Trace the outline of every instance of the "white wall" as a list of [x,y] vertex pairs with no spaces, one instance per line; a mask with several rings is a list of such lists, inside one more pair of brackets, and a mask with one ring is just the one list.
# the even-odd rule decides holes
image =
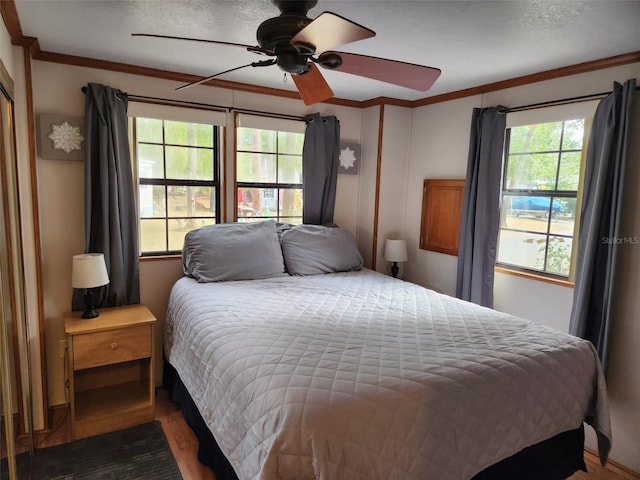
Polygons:
[[[405,238],[405,217],[397,214],[403,210],[406,200],[406,186],[407,181],[411,134],[411,109],[393,106],[385,106],[382,136],[382,144],[380,176],[377,247],[376,256],[376,270],[380,272],[389,273],[391,264],[383,259],[386,238]],[[399,277],[404,278],[403,265],[400,265]]]
[[457,257],[419,249],[423,179],[465,179],[468,152],[469,132],[472,109],[480,104],[481,100],[480,96],[475,96],[414,109],[412,127],[410,155],[408,170],[408,182],[406,188],[406,229],[410,260],[406,266],[406,279],[450,295],[455,295],[455,285],[457,262]]
[[[58,354],[60,340],[64,339],[63,313],[70,310],[71,296],[71,256],[84,251],[84,162],[44,160],[38,157],[37,166],[43,265],[43,285],[48,366],[49,401],[51,405],[64,403],[64,374],[63,363]],[[302,115],[318,111],[323,115],[336,115],[341,123],[341,138],[358,141],[361,137],[361,109],[323,104],[305,108],[301,101],[207,87],[196,87],[182,93],[174,93],[175,82],[89,68],[69,66],[47,62],[33,61],[34,110],[36,115],[43,113],[54,113],[82,116],[84,112],[84,95],[80,88],[90,82],[105,84],[133,94],[247,108],[285,114]],[[158,334],[162,331],[169,291],[174,282],[182,275],[180,259],[142,261],[140,265],[141,301],[149,306],[158,319]],[[338,188],[334,221],[355,234],[358,233],[359,177],[341,174],[338,179]],[[233,145],[232,128],[226,128],[226,162],[233,161]],[[156,350],[160,359],[162,335],[157,335]],[[233,199],[232,183],[227,188],[227,199]],[[232,203],[228,201],[227,211],[232,211]]]
[[[623,82],[628,79],[640,77],[640,63],[527,85],[414,109],[406,190],[406,205],[396,213],[406,216],[405,226],[410,250],[408,263],[405,268],[405,279],[454,295],[455,289],[457,258],[434,252],[419,250],[418,246],[421,213],[422,181],[426,178],[464,178],[466,174],[470,120],[473,107],[496,105],[514,106],[588,94],[611,91],[613,81]],[[627,245],[623,250],[621,262],[624,266],[618,293],[616,322],[612,343],[612,355],[608,377],[614,440],[611,458],[640,473],[640,371],[637,367],[640,363],[640,297],[637,293],[640,276],[640,246]],[[571,288],[505,274],[497,273],[494,290],[496,308],[567,332],[573,292]],[[640,184],[639,155],[640,120],[632,133],[634,144],[629,162],[635,166],[629,172],[624,213],[628,235],[640,238],[640,219],[638,212]],[[589,436],[588,445],[595,449],[594,437]],[[385,231],[389,225],[379,225],[380,231]],[[400,162],[397,168],[405,168]],[[388,200],[381,197],[381,203]]]

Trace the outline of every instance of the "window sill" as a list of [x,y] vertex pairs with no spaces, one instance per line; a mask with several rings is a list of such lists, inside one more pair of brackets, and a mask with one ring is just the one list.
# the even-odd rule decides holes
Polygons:
[[495,272],[500,273],[517,276],[534,280],[553,284],[570,288],[574,288],[574,282],[548,277],[541,275],[537,275],[532,273],[513,270],[503,267],[496,266],[494,269]]
[[181,255],[179,254],[173,254],[171,255],[160,255],[140,256],[139,258],[139,262],[157,261],[160,260],[172,260],[181,259]]

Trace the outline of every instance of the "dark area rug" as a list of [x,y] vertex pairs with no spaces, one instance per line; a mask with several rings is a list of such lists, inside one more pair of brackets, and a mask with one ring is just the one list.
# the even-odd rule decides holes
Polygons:
[[[160,422],[156,421],[122,430],[75,441],[70,443],[36,450],[32,458],[27,452],[16,456],[18,475],[18,480],[26,479],[49,480],[88,480],[101,479],[124,480],[181,480],[182,478],[163,431]],[[4,458],[0,467],[0,479],[4,480],[8,478],[7,464]]]

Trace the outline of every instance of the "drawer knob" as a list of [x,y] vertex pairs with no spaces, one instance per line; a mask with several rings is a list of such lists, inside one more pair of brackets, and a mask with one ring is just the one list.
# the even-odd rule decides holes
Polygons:
[[118,347],[118,343],[114,342],[110,344],[110,349],[112,350],[116,350]]

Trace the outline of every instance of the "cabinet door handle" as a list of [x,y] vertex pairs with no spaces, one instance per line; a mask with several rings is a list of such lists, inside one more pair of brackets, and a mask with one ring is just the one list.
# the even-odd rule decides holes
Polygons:
[[114,342],[110,344],[110,349],[112,350],[116,350],[118,347],[118,343]]

